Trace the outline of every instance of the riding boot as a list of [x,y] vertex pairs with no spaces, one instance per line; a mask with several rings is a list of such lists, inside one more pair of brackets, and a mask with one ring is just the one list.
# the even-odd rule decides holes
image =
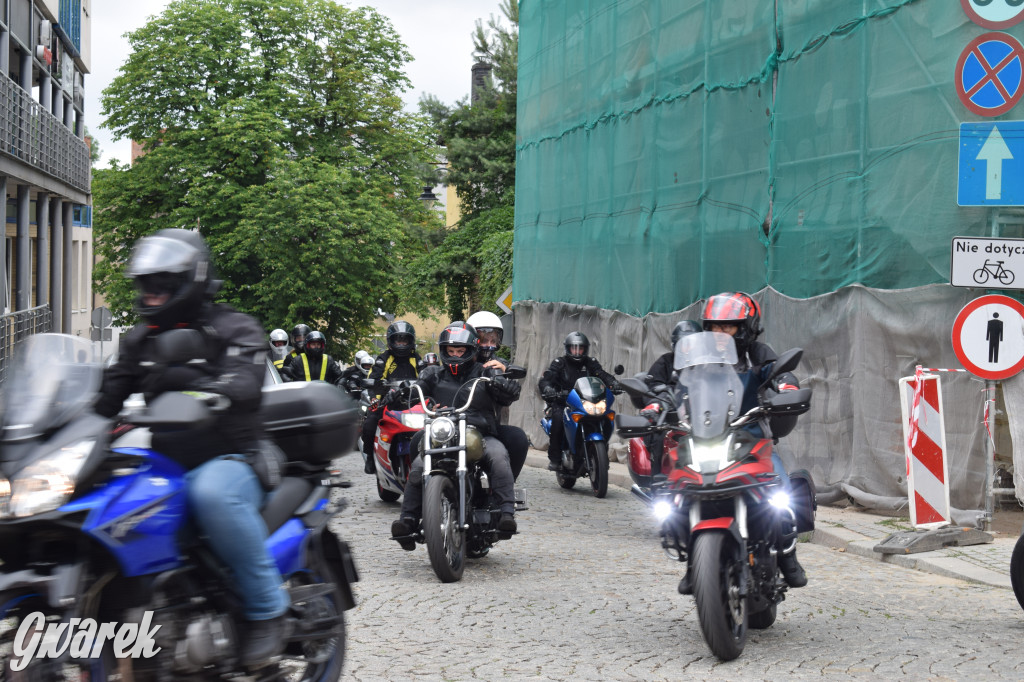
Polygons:
[[283,651],[285,642],[287,620],[286,616],[282,615],[272,619],[247,622],[246,640],[242,649],[239,654],[239,662],[246,667],[253,666],[264,662]]
[[371,454],[367,455],[364,464],[364,473],[367,474],[371,474],[371,475],[376,473],[375,462],[375,455]]
[[807,579],[805,571],[799,563],[796,557],[795,547],[791,552],[779,555],[778,562],[779,567],[787,584],[793,588],[804,587],[807,583]]
[[678,585],[678,592],[682,595],[692,595],[693,591],[692,578],[692,572],[688,563],[687,568],[683,578],[680,581]]

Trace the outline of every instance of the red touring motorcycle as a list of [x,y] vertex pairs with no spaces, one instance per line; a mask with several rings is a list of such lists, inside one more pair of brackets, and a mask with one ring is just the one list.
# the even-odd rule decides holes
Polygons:
[[[413,460],[415,456],[411,451],[410,442],[413,436],[424,427],[425,415],[422,407],[417,404],[403,410],[394,408],[406,407],[407,403],[397,402],[392,406],[386,407],[378,425],[374,441],[374,452],[376,471],[377,492],[380,499],[385,502],[396,502],[404,492]],[[412,382],[406,381],[389,383],[388,388],[401,389]],[[364,381],[373,385],[373,379]],[[371,409],[377,406],[371,405]]]
[[744,648],[748,628],[767,629],[776,619],[776,605],[783,600],[787,588],[777,565],[778,552],[793,551],[798,533],[813,529],[813,492],[807,474],[791,473],[790,491],[785,490],[771,462],[773,440],[749,429],[773,416],[798,415],[809,410],[810,388],[779,393],[769,390],[774,377],[797,367],[803,350],[789,350],[776,361],[765,385],[759,390],[760,404],[743,415],[740,411],[745,386],[734,368],[738,358],[732,336],[705,331],[682,338],[676,346],[674,365],[679,375],[675,386],[655,393],[637,378],[623,380],[624,391],[642,400],[666,402],[666,407],[653,422],[645,416],[619,415],[616,420],[620,437],[666,436],[664,458],[672,464],[666,482],[652,484],[646,496],[661,524],[662,545],[669,557],[689,564],[701,633],[713,653],[722,661],[736,659]]

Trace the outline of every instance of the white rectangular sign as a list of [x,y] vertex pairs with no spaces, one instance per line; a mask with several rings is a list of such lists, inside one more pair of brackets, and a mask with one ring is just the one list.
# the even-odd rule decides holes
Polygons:
[[952,286],[988,289],[1024,289],[1024,239],[997,238],[955,237],[952,241],[950,282]]

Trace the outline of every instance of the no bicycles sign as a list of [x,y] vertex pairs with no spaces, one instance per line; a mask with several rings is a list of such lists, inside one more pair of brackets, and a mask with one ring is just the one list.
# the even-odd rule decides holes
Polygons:
[[952,241],[950,282],[952,286],[986,289],[1024,289],[1024,239],[959,237],[954,237]]

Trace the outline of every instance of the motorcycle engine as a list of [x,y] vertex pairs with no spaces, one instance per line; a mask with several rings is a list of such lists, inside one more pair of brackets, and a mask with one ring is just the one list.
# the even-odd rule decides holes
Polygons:
[[178,641],[174,648],[174,658],[173,668],[176,673],[195,674],[205,667],[232,657],[236,649],[237,633],[232,619],[225,614],[203,613],[195,615],[186,626],[184,638]]

